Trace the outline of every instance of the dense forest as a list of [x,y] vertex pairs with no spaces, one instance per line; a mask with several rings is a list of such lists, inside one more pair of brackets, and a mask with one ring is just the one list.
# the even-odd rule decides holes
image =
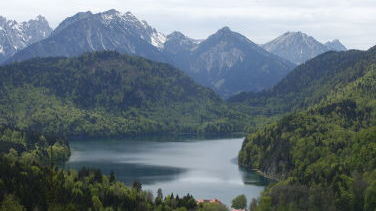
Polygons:
[[30,131],[21,130],[4,125],[0,125],[0,154],[7,153],[9,152],[18,154],[21,159],[28,163],[38,162],[45,165],[50,164],[48,165],[64,162],[69,158],[70,154],[69,143],[65,137],[46,135]]
[[201,211],[228,210],[225,206],[219,203],[204,203],[198,204],[194,198],[190,195],[180,196],[171,194],[164,197],[161,189],[159,189],[156,196],[149,192],[142,190],[142,184],[135,182],[130,188],[117,180],[113,174],[106,176],[102,175],[101,170],[82,168],[80,171],[59,169],[54,164],[65,161],[68,157],[70,152],[66,141],[62,138],[50,137],[28,131],[23,131],[5,126],[0,126],[0,142],[2,151],[0,154],[0,211],[46,210],[51,210],[55,211],[64,210],[138,210],[146,211],[151,210],[170,211],[174,210],[179,211],[184,211],[188,210]]
[[[283,99],[280,104],[276,104],[276,109],[286,110],[286,108],[301,108],[294,112],[286,115],[281,119],[270,124],[258,130],[247,137],[239,154],[239,165],[248,168],[257,169],[280,182],[268,188],[258,200],[253,201],[251,205],[252,211],[259,210],[361,210],[372,211],[376,209],[376,47],[365,52],[355,51],[340,53],[327,53],[299,67],[268,93],[275,93],[270,98],[270,102]],[[334,63],[328,66],[325,61]],[[323,61],[322,66],[317,61]],[[265,95],[266,103],[269,98]],[[295,79],[296,81],[286,81]]]
[[123,55],[113,52],[96,52],[87,54],[74,58],[51,58],[35,59],[0,67],[0,123],[25,130],[36,131],[46,134],[76,136],[105,136],[180,133],[189,134],[222,134],[243,131],[247,117],[226,105],[213,91],[198,85],[182,72],[168,65],[154,62],[138,57]]

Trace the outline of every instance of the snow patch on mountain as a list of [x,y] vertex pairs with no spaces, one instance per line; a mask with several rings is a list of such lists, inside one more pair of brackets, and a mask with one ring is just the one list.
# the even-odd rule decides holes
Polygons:
[[162,48],[164,47],[164,43],[165,43],[167,39],[165,35],[162,33],[154,31],[151,37],[151,44],[156,47],[158,48]]
[[139,20],[135,15],[130,12],[122,13],[113,9],[99,14],[105,24],[110,27],[116,27],[116,25],[125,29],[130,32],[139,34],[140,38],[148,42],[159,49],[163,48],[166,41],[166,36],[162,33],[151,27],[147,22],[143,20]]
[[53,31],[48,24],[47,20],[43,17],[39,16],[34,19],[20,23],[14,20],[8,20],[4,17],[0,16],[0,62],[1,62],[15,54],[19,50],[24,48],[35,42],[39,41],[47,37]]

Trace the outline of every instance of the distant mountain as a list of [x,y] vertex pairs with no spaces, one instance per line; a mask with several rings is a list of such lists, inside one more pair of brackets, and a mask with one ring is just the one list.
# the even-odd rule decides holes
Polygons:
[[318,41],[312,37],[304,33],[300,32],[288,32],[267,43],[262,45],[265,50],[288,60],[296,64],[300,64],[304,62],[317,56],[318,55],[331,50],[340,51],[346,50],[346,48],[337,40],[323,44]]
[[294,66],[294,65],[286,60],[272,54],[266,51],[242,35],[232,31],[228,27],[224,27],[206,39],[200,42],[188,38],[181,34],[174,34],[165,44],[165,48],[170,56],[173,51],[168,49],[171,45],[169,40],[175,40],[173,49],[178,49],[179,54],[184,56],[174,58],[173,63],[191,76],[200,83],[213,89],[223,96],[228,96],[246,90],[258,91],[267,88],[271,87],[285,76]]
[[7,62],[20,61],[34,57],[65,56],[77,56],[85,52],[105,50],[115,50],[122,53],[141,56],[150,59],[161,61],[165,61],[162,54],[159,49],[163,47],[166,37],[147,24],[147,22],[138,20],[132,13],[128,12],[123,14],[115,10],[110,10],[102,13],[93,14],[90,12],[79,13],[72,17],[65,19],[54,31],[49,38],[34,44],[15,54],[13,58]]
[[4,61],[14,55],[17,51],[22,49],[33,43],[37,42],[49,36],[52,31],[47,21],[43,16],[39,16],[35,19],[30,20],[26,22],[19,23],[14,20],[8,20],[4,17],[0,17],[0,63]]
[[199,44],[202,40],[197,40],[190,38],[186,36],[180,32],[175,31],[167,36],[166,42],[164,44],[164,52],[172,54],[172,55],[177,54],[181,54],[181,52],[189,52],[198,46]]
[[91,136],[101,136],[179,133],[190,134],[204,133],[208,134],[228,133],[242,130],[244,121],[240,121],[244,116],[230,109],[214,91],[197,84],[188,76],[170,65],[155,62],[139,57],[128,56],[106,51],[102,52],[86,53],[79,57],[67,58],[37,58],[22,62],[0,67],[0,122],[5,124],[32,131],[38,131],[48,134],[59,134]]
[[347,49],[338,39],[334,39],[336,40],[326,42],[325,45],[327,47],[332,50],[337,51],[346,51]]
[[124,14],[112,9],[102,13],[93,14],[89,12],[79,13],[64,20],[54,31],[49,38],[34,44],[15,54],[8,62],[20,61],[34,57],[67,56],[65,57],[77,56],[85,52],[105,50],[111,50],[147,58],[155,61],[169,63],[181,69],[201,84],[214,89],[221,95],[226,97],[242,91],[257,91],[271,87],[285,76],[295,65],[266,51],[238,33],[232,32],[227,26],[205,40],[199,40],[191,39],[178,31],[166,36],[150,26],[144,21],[139,20],[129,12]]
[[180,32],[173,32],[167,36],[166,42],[164,44],[163,52],[166,58],[168,58],[168,62],[175,65],[183,70],[186,70],[190,63],[190,57],[193,50],[194,49],[198,46],[201,41],[190,38],[186,36]]

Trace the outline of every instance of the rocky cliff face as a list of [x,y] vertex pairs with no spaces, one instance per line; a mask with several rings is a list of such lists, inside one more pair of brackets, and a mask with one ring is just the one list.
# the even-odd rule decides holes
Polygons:
[[5,18],[0,16],[0,63],[4,61],[14,55],[17,51],[21,50],[26,47],[33,43],[37,42],[49,36],[52,31],[47,21],[43,16],[39,16],[35,19],[30,20],[26,22],[19,23],[14,20],[9,20]]
[[164,44],[163,53],[168,60],[169,63],[185,71],[187,67],[188,67],[190,63],[190,59],[189,59],[191,55],[193,50],[198,46],[201,41],[190,38],[186,36],[180,32],[173,32],[167,36],[166,42]]

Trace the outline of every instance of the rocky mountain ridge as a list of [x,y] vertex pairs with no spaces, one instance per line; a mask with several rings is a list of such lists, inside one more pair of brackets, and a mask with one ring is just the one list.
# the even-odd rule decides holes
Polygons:
[[39,16],[33,19],[19,23],[14,20],[10,20],[4,17],[0,16],[0,63],[4,61],[14,55],[17,51],[21,50],[26,47],[33,43],[37,42],[49,36],[52,30],[47,21],[43,16]]

